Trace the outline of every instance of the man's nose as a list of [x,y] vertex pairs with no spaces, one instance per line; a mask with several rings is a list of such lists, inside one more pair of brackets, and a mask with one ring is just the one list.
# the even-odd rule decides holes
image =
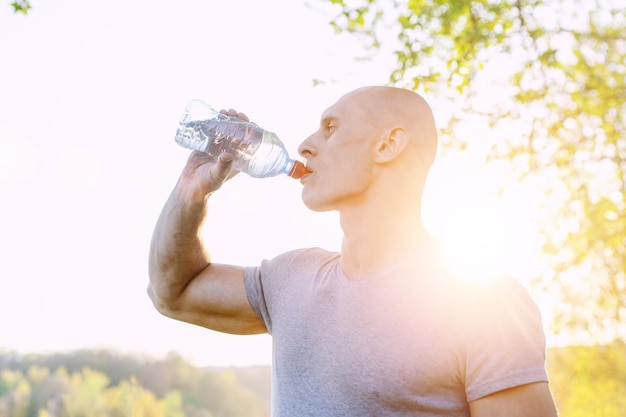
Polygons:
[[309,157],[314,154],[314,152],[312,144],[312,140],[315,134],[312,134],[308,137],[299,145],[298,150],[299,155],[300,155],[305,158]]

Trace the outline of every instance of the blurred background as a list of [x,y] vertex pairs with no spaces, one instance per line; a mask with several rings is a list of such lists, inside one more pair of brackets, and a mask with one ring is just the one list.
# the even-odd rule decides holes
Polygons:
[[[430,102],[440,128],[441,147],[424,196],[425,225],[445,244],[451,266],[472,281],[502,273],[512,274],[526,286],[542,309],[549,344],[548,363],[552,388],[562,416],[626,416],[626,128],[626,12],[618,0],[493,1],[487,2],[331,0],[111,1],[90,5],[74,0],[7,2],[0,6],[0,402],[0,417],[83,415],[189,416],[260,416],[268,414],[271,343],[269,336],[233,337],[168,319],[157,314],[146,295],[148,250],[153,225],[189,153],[172,141],[180,116],[189,99],[201,98],[216,108],[235,108],[281,137],[294,157],[299,143],[317,128],[321,112],[343,94],[362,85],[394,85],[414,89]],[[299,182],[283,177],[259,180],[240,175],[213,197],[206,236],[215,261],[250,266],[294,247],[317,246],[338,250],[341,238],[335,213],[311,213],[301,205]]]

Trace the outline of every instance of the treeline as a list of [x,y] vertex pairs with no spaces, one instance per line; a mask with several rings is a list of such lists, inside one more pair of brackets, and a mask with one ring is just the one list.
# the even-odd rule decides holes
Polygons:
[[[175,352],[158,360],[100,350],[84,350],[75,352],[41,355],[21,355],[10,352],[0,352],[0,417],[269,417],[270,385],[270,366],[238,368],[201,368],[191,365]],[[561,417],[626,417],[626,344],[621,342],[601,346],[573,346],[548,350],[548,368],[552,389]]]
[[269,385],[271,368],[267,366],[236,368],[201,368],[191,365],[178,354],[172,353],[159,360],[138,356],[121,354],[104,350],[82,350],[76,352],[41,355],[21,355],[11,352],[0,352],[0,417],[248,417],[264,417],[269,415]]

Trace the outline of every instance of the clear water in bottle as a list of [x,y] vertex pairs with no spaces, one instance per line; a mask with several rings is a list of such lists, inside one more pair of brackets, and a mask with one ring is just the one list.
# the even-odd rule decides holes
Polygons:
[[235,168],[254,177],[261,178],[274,176],[284,173],[298,179],[307,171],[303,164],[290,158],[283,144],[277,136],[272,132],[267,131],[251,123],[227,116],[215,111],[208,105],[198,100],[194,100],[188,106],[181,120],[175,139],[178,144],[186,148],[204,152],[216,158],[225,150],[234,156],[233,164]]

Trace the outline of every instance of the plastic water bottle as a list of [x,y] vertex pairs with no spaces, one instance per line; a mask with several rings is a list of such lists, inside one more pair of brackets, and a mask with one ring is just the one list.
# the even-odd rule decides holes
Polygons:
[[211,106],[200,100],[192,100],[187,106],[181,120],[174,140],[183,147],[190,149],[204,152],[215,158],[221,153],[226,151],[234,156],[233,167],[256,178],[263,178],[286,174],[293,178],[300,178],[308,171],[302,162],[291,159],[284,145],[275,133],[263,129],[252,123],[246,122],[240,119],[222,114],[214,110]]

